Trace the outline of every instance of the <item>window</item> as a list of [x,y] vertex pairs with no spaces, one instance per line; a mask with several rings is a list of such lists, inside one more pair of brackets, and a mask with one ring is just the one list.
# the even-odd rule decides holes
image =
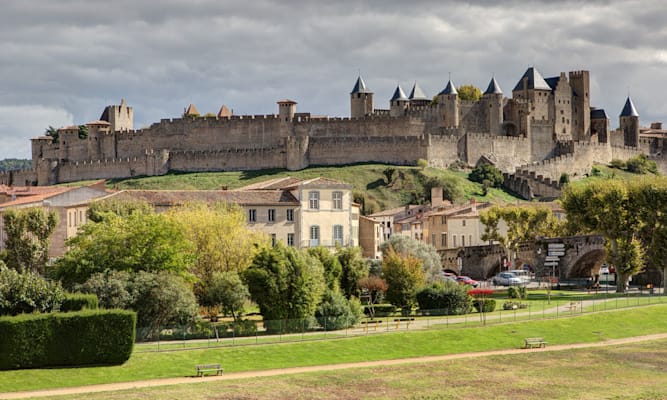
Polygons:
[[473,243],[472,242],[472,235],[469,235],[469,240],[468,242],[470,247]]
[[292,209],[287,209],[286,216],[286,220],[291,222],[294,221],[294,210]]
[[341,225],[334,225],[333,228],[333,238],[334,244],[343,245],[343,226]]
[[463,235],[461,235],[461,246],[464,247],[465,247],[465,236]]
[[249,209],[248,212],[248,222],[256,222],[256,209]]
[[456,235],[452,235],[453,243],[453,247],[457,247],[457,244]]
[[294,234],[292,233],[288,233],[287,236],[287,245],[290,246],[294,246]]
[[271,222],[275,222],[275,209],[268,209],[268,221]]
[[273,233],[271,235],[271,244],[273,248],[275,246],[277,241],[276,235],[277,234]]
[[310,192],[309,193],[309,208],[312,209],[319,209],[319,192],[317,191],[312,191]]
[[332,197],[333,204],[333,208],[339,210],[343,208],[343,193],[339,191],[335,191],[337,192],[333,192]]
[[431,236],[431,243],[429,244],[435,245],[436,239],[436,235],[434,232]]
[[441,246],[445,248],[447,247],[447,235],[448,234],[444,233],[442,234],[441,235]]
[[320,228],[318,225],[314,225],[310,227],[310,247],[314,247],[319,246],[320,242]]
[[441,216],[441,225],[445,225],[446,223],[446,216],[442,215],[444,216]]
[[466,221],[464,218],[462,221],[462,226],[465,227],[466,225]]

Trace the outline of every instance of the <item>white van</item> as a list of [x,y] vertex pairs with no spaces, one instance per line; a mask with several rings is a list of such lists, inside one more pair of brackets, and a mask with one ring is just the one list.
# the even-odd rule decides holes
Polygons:
[[531,275],[529,271],[520,269],[514,269],[516,270],[511,270],[505,271],[511,273],[521,280],[524,284],[530,283],[531,279]]

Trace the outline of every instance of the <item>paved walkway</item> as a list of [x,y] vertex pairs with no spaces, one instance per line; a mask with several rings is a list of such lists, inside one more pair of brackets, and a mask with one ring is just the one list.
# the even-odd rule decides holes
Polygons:
[[652,340],[667,339],[667,333],[609,340],[601,342],[549,346],[545,348],[525,349],[513,349],[434,356],[388,360],[348,363],[328,365],[267,370],[263,371],[252,371],[232,373],[226,373],[221,376],[208,376],[203,378],[189,377],[171,378],[95,385],[35,391],[0,393],[0,399],[14,399],[80,394],[162,386],[226,380],[235,380],[262,377],[266,377],[313,372],[333,371],[352,368],[362,368],[432,362],[459,359],[503,355],[522,354],[536,352],[549,352],[575,349],[613,346]]

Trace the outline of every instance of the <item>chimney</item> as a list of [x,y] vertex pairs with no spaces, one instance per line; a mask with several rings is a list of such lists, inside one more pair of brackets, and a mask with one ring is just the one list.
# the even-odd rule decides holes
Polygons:
[[662,130],[662,122],[652,122],[650,126],[651,129],[658,130]]
[[441,187],[434,187],[432,188],[431,189],[431,204],[433,209],[436,209],[444,207],[443,196],[443,188]]

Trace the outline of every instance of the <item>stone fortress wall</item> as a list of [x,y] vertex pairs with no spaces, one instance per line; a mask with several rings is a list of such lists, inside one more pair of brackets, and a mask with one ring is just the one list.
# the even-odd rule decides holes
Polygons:
[[[165,174],[169,171],[221,171],[281,168],[296,170],[313,165],[339,165],[363,162],[378,162],[414,166],[419,159],[427,160],[431,166],[446,167],[458,161],[473,166],[482,160],[496,165],[506,174],[509,188],[529,197],[554,194],[560,174],[581,175],[589,173],[593,163],[607,163],[613,158],[626,158],[643,152],[658,160],[661,170],[667,170],[663,157],[664,140],[660,138],[641,139],[632,146],[627,145],[635,132],[607,132],[608,119],[599,117],[588,104],[588,71],[577,71],[555,78],[544,80],[534,68],[529,68],[512,92],[512,98],[505,98],[494,78],[479,101],[460,100],[452,82],[432,101],[425,96],[407,99],[399,86],[388,110],[375,110],[373,97],[360,76],[350,96],[351,118],[318,117],[296,112],[296,102],[285,100],[279,102],[278,115],[233,115],[229,113],[203,117],[185,112],[182,118],[164,119],[143,129],[133,130],[133,110],[125,104],[108,106],[99,120],[87,123],[88,135],[82,138],[77,126],[60,128],[58,141],[42,136],[32,140],[33,170],[0,173],[0,183],[17,185],[27,183],[43,185],[90,179],[102,179]],[[624,126],[638,127],[638,116],[625,116]]]

